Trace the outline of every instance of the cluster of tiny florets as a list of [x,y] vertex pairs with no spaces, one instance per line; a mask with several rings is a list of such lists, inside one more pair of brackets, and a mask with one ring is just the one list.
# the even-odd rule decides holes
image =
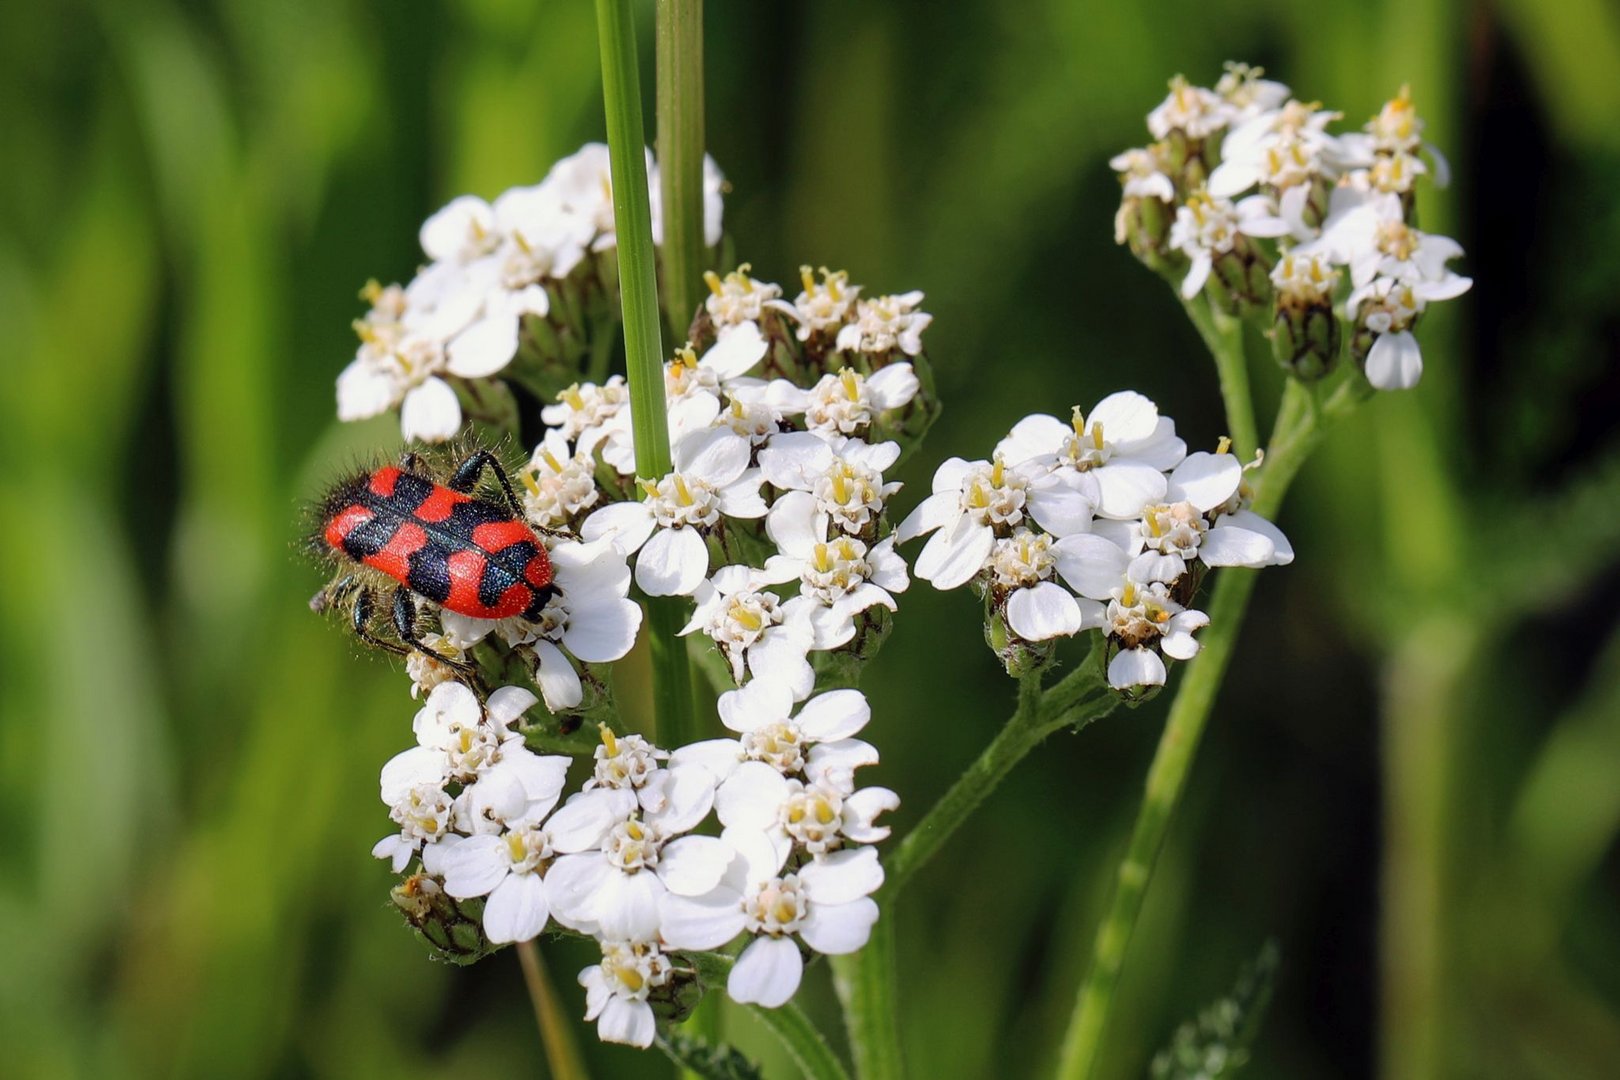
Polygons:
[[1108,638],[1108,683],[1123,692],[1161,685],[1166,677],[1165,659],[1190,659],[1200,648],[1193,633],[1207,624],[1208,616],[1190,606],[1207,567],[1258,567],[1291,562],[1293,550],[1277,527],[1249,510],[1244,465],[1225,448],[1192,454],[1151,400],[1132,391],[1108,395],[1087,413],[1076,407],[1067,421],[1041,413],[1020,420],[986,460],[950,459],[937,469],[930,494],[899,526],[900,541],[931,534],[915,561],[915,574],[943,590],[970,584],[987,600],[988,635],[1011,672],[1047,658],[1044,644],[1097,629]]
[[1285,85],[1262,78],[1260,70],[1231,64],[1213,90],[1173,79],[1168,97],[1147,116],[1153,144],[1117,155],[1112,162],[1123,183],[1123,199],[1116,218],[1116,238],[1150,266],[1178,280],[1182,297],[1190,301],[1204,293],[1218,309],[1233,314],[1270,311],[1273,354],[1293,375],[1311,381],[1330,373],[1344,344],[1371,384],[1380,389],[1410,388],[1421,377],[1422,359],[1413,328],[1428,304],[1460,296],[1472,283],[1446,266],[1464,252],[1454,240],[1415,228],[1414,185],[1425,175],[1443,187],[1449,176],[1444,157],[1421,137],[1424,127],[1405,88],[1359,131],[1334,134],[1327,129],[1343,115],[1294,98]]

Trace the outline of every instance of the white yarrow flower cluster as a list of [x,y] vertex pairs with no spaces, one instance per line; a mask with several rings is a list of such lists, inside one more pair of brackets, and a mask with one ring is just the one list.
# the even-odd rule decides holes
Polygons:
[[[372,304],[368,314],[354,325],[362,341],[355,357],[336,380],[339,419],[361,420],[398,407],[404,439],[438,442],[452,438],[462,428],[462,407],[454,382],[490,378],[507,367],[518,352],[524,319],[550,315],[556,288],[596,255],[615,246],[608,150],[603,144],[591,144],[556,164],[540,184],[509,189],[491,202],[469,195],[459,196],[431,216],[421,227],[419,239],[427,261],[407,286],[370,284],[362,295]],[[706,239],[711,246],[720,240],[722,178],[712,162],[706,162]],[[651,190],[658,190],[657,169],[648,154]],[[658,208],[654,205],[654,232],[661,235]]]
[[1277,527],[1247,509],[1242,464],[1228,452],[1188,454],[1171,421],[1140,393],[1122,392],[1108,396],[1088,413],[1076,407],[1068,423],[1044,414],[1024,418],[998,445],[990,461],[948,460],[935,473],[933,492],[900,524],[899,540],[930,535],[916,562],[915,574],[944,590],[970,583],[985,597],[993,621],[999,619],[1023,643],[1041,643],[1099,627],[1110,641],[1109,683],[1120,690],[1163,684],[1167,675],[1162,657],[1188,659],[1198,651],[1193,634],[1208,618],[1186,606],[1205,569],[1220,566],[1257,567],[1291,562],[1293,551]]
[[1320,378],[1334,366],[1343,338],[1338,325],[1350,328],[1350,353],[1376,389],[1409,389],[1421,377],[1422,359],[1412,328],[1428,304],[1458,297],[1472,284],[1446,266],[1464,253],[1456,241],[1413,228],[1413,184],[1425,174],[1444,186],[1448,168],[1436,149],[1421,139],[1423,125],[1405,88],[1360,132],[1334,134],[1328,127],[1342,115],[1291,97],[1286,86],[1261,78],[1258,69],[1231,65],[1213,91],[1172,79],[1170,95],[1147,118],[1156,143],[1115,156],[1124,196],[1116,222],[1116,237],[1150,265],[1173,278],[1188,301],[1207,292],[1216,307],[1235,315],[1272,307],[1274,353],[1300,379]]

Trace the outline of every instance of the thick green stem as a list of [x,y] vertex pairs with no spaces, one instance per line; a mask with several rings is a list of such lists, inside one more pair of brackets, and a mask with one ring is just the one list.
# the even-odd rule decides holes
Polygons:
[[657,0],[655,45],[656,57],[657,149],[661,180],[665,306],[669,325],[677,341],[684,337],[697,308],[702,290],[701,274],[705,268],[704,204],[704,158],[705,148],[703,79],[702,0]]
[[[609,150],[625,349],[638,477],[657,480],[671,471],[672,460],[667,421],[657,289],[656,258],[652,237],[643,122],[631,0],[596,0]],[[647,622],[652,662],[658,739],[667,745],[680,745],[696,737],[691,674],[684,645],[677,635],[685,620],[685,602],[677,597],[647,599]]]
[[779,1038],[807,1080],[849,1080],[849,1074],[818,1031],[796,1004],[790,1002],[778,1008],[770,1009],[757,1006],[748,1006],[753,1014]]
[[588,1080],[588,1074],[569,1019],[562,1009],[548,977],[535,941],[519,942],[517,949],[525,981],[534,1010],[550,1075],[558,1080]]
[[1185,309],[1215,360],[1230,435],[1239,458],[1246,461],[1252,457],[1258,445],[1258,435],[1243,339],[1244,325],[1242,321],[1214,310],[1203,294],[1183,302]]
[[[1200,655],[1189,665],[1172,706],[1147,777],[1144,801],[1133,828],[1126,855],[1119,868],[1114,893],[1097,935],[1092,967],[1080,991],[1065,1039],[1057,1076],[1062,1080],[1087,1080],[1095,1071],[1124,958],[1156,862],[1221,683],[1230,661],[1258,574],[1236,568],[1220,572],[1208,609],[1211,623],[1203,635]],[[1305,388],[1289,383],[1254,502],[1256,511],[1270,516],[1321,435],[1321,419],[1337,415],[1341,407],[1319,408]]]

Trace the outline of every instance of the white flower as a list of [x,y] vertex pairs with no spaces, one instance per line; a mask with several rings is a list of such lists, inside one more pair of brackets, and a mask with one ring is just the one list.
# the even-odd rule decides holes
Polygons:
[[1019,526],[1010,537],[996,541],[991,563],[992,581],[1008,591],[1004,609],[1007,624],[1015,634],[1028,641],[1041,641],[1077,633],[1087,626],[1099,624],[1100,607],[1092,612],[1093,616],[1088,622],[1086,608],[1071,594],[1051,579],[1057,566],[1058,556],[1052,537]]
[[402,434],[407,440],[442,441],[454,435],[461,426],[461,409],[455,392],[440,373],[472,378],[489,372],[448,357],[442,339],[411,327],[407,322],[377,324],[363,320],[355,325],[363,340],[354,360],[338,375],[336,388],[339,419],[349,421],[365,419],[400,406]]
[[840,329],[835,340],[835,347],[842,351],[856,351],[871,355],[883,354],[898,349],[909,357],[922,353],[921,333],[931,324],[932,315],[915,309],[924,299],[923,292],[914,290],[906,293],[858,300],[853,320]]
[[808,341],[815,335],[834,335],[848,322],[851,310],[863,287],[849,284],[847,272],[820,268],[821,282],[816,284],[810,266],[800,266],[802,290],[791,304],[779,299],[770,301],[766,305],[789,315],[799,324],[796,335],[800,341]]
[[445,682],[434,688],[412,722],[418,745],[395,756],[381,770],[381,796],[384,803],[394,807],[412,787],[423,784],[440,785],[450,781],[469,782],[500,760],[507,743],[521,749],[521,737],[510,731],[510,726],[537,700],[533,693],[517,686],[502,687],[490,695],[487,706],[481,706],[470,688],[459,682]]
[[[854,793],[854,770],[879,760],[875,747],[854,738],[870,721],[870,708],[864,695],[855,689],[836,689],[812,697],[793,715],[796,691],[778,679],[761,678],[720,696],[718,708],[721,721],[740,738],[701,741],[676,750],[670,759],[678,766],[690,763],[701,764],[725,784],[742,762],[762,762],[786,777],[808,780],[847,795]],[[888,828],[871,826],[871,818],[898,805],[886,788],[868,788],[857,794],[846,821],[841,807],[839,826],[852,841],[875,842],[888,836]]]
[[[1221,144],[1222,163],[1209,175],[1208,189],[1211,196],[1231,198],[1258,184],[1269,186],[1282,197],[1283,218],[1292,220],[1302,208],[1308,184],[1318,176],[1334,176],[1340,155],[1336,139],[1325,131],[1326,125],[1341,115],[1293,100],[1278,109],[1262,113],[1228,131]],[[1297,188],[1300,194],[1291,196],[1300,206],[1290,207],[1290,194]]]
[[1410,389],[1419,383],[1423,369],[1420,347],[1411,329],[1417,317],[1425,309],[1427,301],[1421,285],[1381,276],[1352,292],[1346,303],[1347,314],[1376,335],[1366,357],[1365,370],[1369,383],[1381,390]]
[[602,941],[602,962],[582,970],[577,980],[586,990],[587,1010],[584,1019],[596,1022],[600,1040],[645,1048],[651,1045],[656,1032],[655,1014],[647,1001],[650,992],[668,984],[673,966],[655,942]]
[[[776,435],[759,454],[759,464],[765,480],[784,494],[774,503],[766,524],[769,530],[780,528],[771,524],[783,516],[802,517],[807,510],[815,515],[817,531],[835,530],[854,535],[871,536],[889,498],[903,486],[899,482],[885,483],[881,474],[899,458],[899,443],[869,444],[854,438],[827,440],[812,432],[789,432]],[[772,538],[781,542],[772,530]]]
[[1448,161],[1435,146],[1421,139],[1424,123],[1417,114],[1411,99],[1409,86],[1403,86],[1397,97],[1385,103],[1378,114],[1364,128],[1364,132],[1339,136],[1348,161],[1369,171],[1370,186],[1379,190],[1403,192],[1409,190],[1414,176],[1430,172],[1417,155],[1426,155],[1432,164],[1435,184],[1442,189],[1449,184],[1450,173]]
[[791,492],[778,500],[767,520],[768,533],[781,552],[769,558],[762,576],[774,583],[800,581],[800,599],[811,605],[809,620],[814,632],[814,649],[835,649],[850,641],[856,633],[855,617],[873,606],[883,606],[894,612],[897,606],[892,593],[902,592],[910,585],[905,562],[894,549],[893,535],[872,545],[847,533],[828,534],[832,516],[818,511],[813,497],[804,492]]
[[1447,237],[1423,233],[1407,225],[1399,196],[1392,194],[1364,194],[1347,188],[1336,192],[1322,235],[1309,249],[1327,252],[1334,261],[1350,267],[1352,284],[1359,290],[1379,276],[1410,283],[1424,301],[1446,300],[1459,296],[1471,287],[1471,280],[1449,270],[1445,263],[1464,254],[1461,245]]
[[[564,925],[611,940],[653,940],[659,933],[659,902],[668,894],[697,897],[715,888],[735,856],[730,845],[721,838],[679,834],[693,825],[707,812],[708,802],[690,821],[678,817],[682,808],[672,804],[671,813],[640,815],[636,809],[622,815],[606,830],[597,849],[563,856],[554,863],[546,879],[554,916]],[[690,766],[692,773],[710,776],[701,766]]]
[[1105,617],[1109,634],[1121,646],[1107,669],[1111,687],[1124,690],[1139,686],[1163,685],[1167,672],[1159,652],[1176,659],[1190,659],[1198,652],[1199,646],[1192,633],[1208,624],[1208,616],[1200,611],[1186,609],[1169,597],[1169,586],[1162,583],[1143,585],[1127,580],[1114,590]]
[[1138,522],[1098,522],[1093,532],[1116,542],[1133,557],[1126,574],[1136,582],[1177,582],[1194,559],[1212,567],[1236,566],[1254,568],[1278,564],[1279,556],[1272,536],[1277,530],[1267,522],[1268,532],[1254,531],[1228,516],[1214,516],[1238,494],[1244,469],[1232,454],[1199,452],[1188,456],[1170,475],[1164,501],[1146,505]]
[[1324,255],[1314,254],[1301,248],[1282,255],[1271,272],[1271,279],[1281,302],[1293,303],[1302,306],[1331,305],[1333,295],[1341,276]]
[[616,736],[604,725],[601,730],[602,744],[595,749],[593,776],[584,786],[584,791],[609,790],[624,793],[620,813],[642,812],[658,821],[663,829],[671,833],[685,832],[695,826],[710,809],[718,777],[710,770],[687,767],[663,767],[662,762],[671,760],[671,754],[637,735]]
[[732,1000],[777,1008],[794,996],[802,976],[803,962],[794,934],[817,952],[836,956],[857,951],[868,939],[879,912],[870,896],[884,881],[874,848],[862,847],[815,858],[785,876],[777,850],[756,834],[737,835],[738,857],[719,884],[702,896],[666,895],[661,905],[661,933],[666,942],[676,948],[711,949],[720,947],[745,931],[754,936],[731,971],[726,989]]
[[853,788],[853,768],[870,763],[875,754],[867,744],[849,740],[855,746],[835,747],[841,752],[839,764],[833,768],[825,761],[809,765],[808,779],[786,776],[771,763],[758,760],[741,761],[715,794],[715,808],[728,836],[734,841],[738,835],[764,836],[778,852],[780,866],[794,850],[818,856],[839,850],[850,844],[868,844],[888,836],[888,828],[874,825],[875,817],[898,806],[898,795],[884,787]]
[[1119,173],[1125,197],[1153,198],[1165,202],[1174,202],[1175,190],[1173,181],[1163,170],[1163,166],[1155,147],[1129,149],[1110,159],[1110,167]]
[[401,873],[422,844],[436,842],[449,831],[454,802],[440,784],[424,783],[409,786],[390,807],[390,818],[401,827],[401,831],[378,842],[371,851],[375,857],[390,859],[394,873]]
[[736,565],[722,568],[711,579],[700,584],[693,595],[696,605],[692,618],[680,632],[682,636],[701,631],[714,642],[728,662],[734,680],[740,685],[747,677],[781,679],[801,694],[808,693],[814,681],[814,671],[806,657],[815,642],[809,602],[786,601],[765,589],[770,579],[751,567]]
[[[715,343],[700,358],[688,347],[677,350],[675,358],[665,365],[665,398],[669,412],[668,425],[672,442],[717,422],[722,407],[721,396],[744,385],[754,390],[763,384],[743,377],[764,357],[768,346],[755,323],[743,323]],[[633,435],[627,423],[616,428],[613,438],[627,448],[633,460],[634,447]]]
[[504,749],[500,760],[465,787],[456,801],[456,825],[459,830],[470,835],[500,832],[504,830],[539,824],[556,805],[564,787],[571,760],[565,756],[535,754],[518,745]]
[[722,278],[713,271],[705,271],[704,278],[712,294],[705,299],[705,307],[716,329],[718,336],[723,337],[734,328],[760,319],[768,303],[781,297],[781,286],[750,277],[750,264],[744,263]]
[[553,575],[553,594],[535,622],[517,618],[495,622],[441,610],[441,622],[453,639],[468,647],[497,629],[513,645],[525,645],[533,649],[537,660],[536,679],[549,710],[557,711],[577,707],[583,699],[583,687],[568,655],[584,663],[605,663],[622,658],[632,648],[642,620],[641,606],[628,599],[630,575],[624,552],[610,539],[602,538],[588,542],[562,540],[551,543],[548,549]]
[[1195,297],[1202,289],[1212,269],[1214,257],[1233,251],[1239,236],[1260,237],[1278,237],[1290,234],[1290,225],[1279,216],[1270,198],[1264,195],[1252,195],[1234,204],[1230,200],[1194,193],[1177,210],[1176,219],[1170,230],[1169,245],[1187,256],[1192,262],[1179,291],[1186,300]]
[[557,429],[566,440],[576,444],[580,452],[590,452],[601,438],[607,425],[622,412],[627,418],[629,402],[628,386],[622,376],[614,375],[603,384],[577,383],[556,394],[557,404],[545,406],[541,411],[541,419],[547,425]]
[[468,263],[493,252],[500,243],[493,208],[480,197],[465,195],[456,198],[428,218],[420,228],[419,239],[423,250],[430,260]]
[[1174,421],[1159,415],[1156,404],[1138,392],[1120,391],[1106,397],[1087,415],[1075,407],[1068,425],[1049,415],[1032,414],[1017,423],[995,451],[1010,464],[1063,471],[1067,483],[1086,497],[1100,516],[1122,519],[1134,518],[1148,502],[1162,498],[1167,484],[1162,472],[1175,467],[1185,457],[1185,443],[1175,435]]
[[559,857],[595,846],[612,825],[621,802],[612,792],[578,794],[542,824],[525,817],[505,831],[450,838],[433,848],[436,857],[428,870],[443,876],[445,893],[459,899],[487,896],[483,919],[486,935],[495,943],[531,940],[545,928],[557,899],[549,878]]
[[1285,84],[1263,78],[1264,72],[1262,68],[1236,62],[1229,62],[1224,65],[1224,72],[1214,88],[1216,93],[1233,111],[1231,123],[1239,124],[1261,113],[1281,106],[1289,98],[1289,89]]
[[657,481],[639,480],[646,497],[645,501],[610,504],[595,511],[581,526],[584,539],[612,538],[627,554],[637,553],[635,581],[648,595],[690,595],[707,576],[710,558],[705,533],[719,523],[722,515],[735,518],[760,518],[768,512],[759,491],[761,478],[758,470],[748,468],[753,452],[749,441],[726,429],[712,429],[689,434],[674,446],[674,471]]
[[803,390],[783,380],[774,380],[766,392],[784,413],[804,413],[806,425],[811,431],[829,439],[861,434],[882,414],[905,405],[915,397],[920,385],[910,362],[889,364],[868,377],[850,368],[825,375],[810,390]]
[[406,672],[412,682],[411,695],[414,700],[441,684],[459,679],[461,673],[439,658],[444,657],[454,660],[463,660],[465,651],[460,642],[449,635],[440,633],[426,633],[420,638],[425,650],[413,650],[406,660]]
[[930,532],[934,533],[913,565],[915,575],[942,590],[958,587],[977,575],[990,560],[997,536],[1008,536],[1029,517],[1052,535],[1065,536],[1089,528],[1094,503],[1072,484],[1070,475],[1040,470],[1031,462],[1013,465],[998,456],[993,462],[949,459],[936,470],[931,493],[901,524],[894,534],[898,543]]
[[577,516],[598,503],[602,497],[594,478],[595,462],[587,451],[571,451],[567,439],[560,430],[550,428],[535,448],[529,462],[517,475],[522,487],[520,496],[526,515],[532,523],[543,529],[554,529],[566,526]]
[[1202,139],[1225,128],[1232,117],[1232,107],[1220,96],[1208,89],[1191,85],[1183,76],[1178,75],[1170,80],[1170,92],[1164,100],[1148,114],[1147,123],[1150,131],[1156,139],[1164,139],[1173,131],[1183,131],[1190,139]]

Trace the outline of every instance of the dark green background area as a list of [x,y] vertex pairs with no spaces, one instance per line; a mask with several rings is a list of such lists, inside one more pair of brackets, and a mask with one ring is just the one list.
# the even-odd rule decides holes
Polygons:
[[[1127,1078],[1271,936],[1282,946],[1280,983],[1253,1077],[1605,1077],[1620,1059],[1620,660],[1612,538],[1620,511],[1620,12],[1602,0],[1097,4],[1072,0],[779,4],[710,1],[708,142],[732,182],[726,228],[758,275],[791,283],[801,262],[845,267],[872,292],[923,288],[945,417],[904,476],[908,509],[945,455],[981,456],[1025,412],[1059,412],[1128,385],[1157,399],[1196,447],[1224,432],[1213,370],[1169,289],[1112,244],[1113,152],[1146,141],[1143,118],[1175,71],[1211,83],[1224,59],[1247,59],[1358,124],[1406,81],[1458,175],[1452,191],[1420,200],[1424,225],[1460,237],[1476,287],[1423,325],[1427,373],[1418,391],[1379,397],[1311,463],[1282,518],[1300,559],[1266,574],[1128,959],[1106,1073]],[[67,1],[0,12],[0,893],[0,1071],[15,1077],[541,1075],[543,1067],[515,958],[506,953],[466,971],[430,962],[385,904],[390,875],[367,851],[389,824],[375,793],[378,767],[411,740],[406,680],[304,607],[320,576],[294,554],[301,504],[349,455],[398,437],[392,421],[338,428],[332,380],[352,351],[360,284],[410,276],[419,221],[453,195],[535,182],[556,158],[603,134],[590,4]],[[915,1077],[1025,1077],[1049,1068],[1163,717],[1164,698],[1050,741],[918,877],[898,909],[905,1033]],[[1012,690],[982,642],[972,597],[914,587],[868,680],[883,763],[869,777],[902,793],[896,826],[911,824],[1011,712]],[[662,1059],[590,1044],[597,1076],[666,1075]],[[545,949],[572,1011],[589,946]],[[792,1076],[753,1020],[736,1010],[725,1021],[750,1051]],[[620,675],[631,720],[645,715],[639,652]],[[811,1012],[837,1028],[824,970],[807,979]],[[1256,361],[1262,401],[1276,399],[1278,373]]]

